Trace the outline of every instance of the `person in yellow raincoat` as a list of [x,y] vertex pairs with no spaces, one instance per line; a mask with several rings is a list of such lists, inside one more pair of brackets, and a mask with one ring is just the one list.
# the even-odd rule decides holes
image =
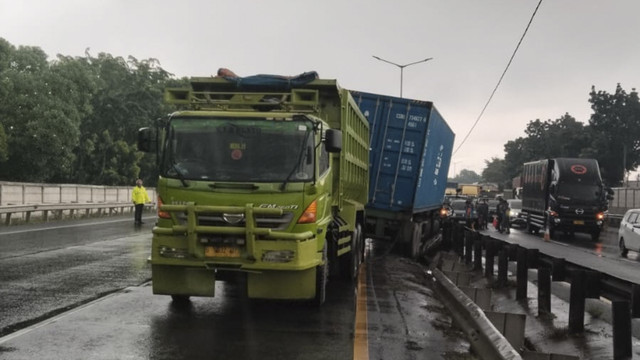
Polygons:
[[136,185],[133,189],[131,197],[134,205],[135,205],[134,220],[136,225],[143,224],[142,219],[142,213],[144,206],[144,204],[150,202],[149,196],[148,195],[146,189],[142,186],[143,182],[140,178],[136,180]]

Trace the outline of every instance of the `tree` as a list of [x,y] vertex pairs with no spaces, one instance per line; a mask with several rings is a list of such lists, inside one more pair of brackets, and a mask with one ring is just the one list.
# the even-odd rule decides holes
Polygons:
[[459,172],[459,173],[452,181],[460,183],[469,184],[471,184],[479,182],[482,180],[482,177],[472,170],[464,169]]
[[505,144],[505,158],[504,169],[507,179],[520,175],[522,170],[522,165],[526,162],[548,158],[563,157],[579,157],[584,156],[584,151],[592,141],[592,131],[570,115],[566,114],[555,120],[540,121],[539,119],[529,122],[525,130],[526,137],[520,137]]
[[[87,91],[93,94],[89,99],[89,109],[80,127],[82,141],[76,150],[75,175],[78,181],[99,184],[130,184],[138,176],[142,176],[147,184],[154,185],[157,178],[156,162],[154,154],[143,154],[136,149],[137,132],[140,127],[153,126],[156,119],[173,111],[173,107],[164,103],[162,93],[167,84],[175,81],[170,74],[161,68],[156,59],[151,59],[139,61],[132,57],[126,59],[103,53],[94,58],[87,52],[85,57],[72,59],[66,58],[61,60],[77,62],[76,68],[88,72],[93,83],[86,85]],[[103,156],[107,153],[118,159],[118,165],[105,162]]]
[[610,186],[619,185],[624,179],[626,172],[635,169],[640,163],[640,103],[638,94],[634,88],[629,94],[618,83],[614,94],[610,94],[604,91],[597,91],[592,87],[589,100],[593,113],[590,118],[589,125],[594,131],[593,142],[584,152],[590,156],[597,159],[602,169],[603,178]]
[[505,171],[505,160],[494,157],[489,161],[485,159],[485,168],[482,173],[482,177],[485,182],[495,183],[502,187],[506,183],[510,183],[512,178],[508,176]]
[[1,123],[0,125],[0,163],[5,162],[8,158],[8,150],[7,137],[3,127]]
[[[0,123],[6,132],[7,154],[6,161],[0,169],[0,177],[7,180],[24,181],[48,181],[54,179],[68,179],[74,156],[72,151],[77,144],[79,118],[74,106],[70,104],[67,94],[60,92],[58,86],[64,79],[51,72],[47,60],[47,55],[38,47],[8,47],[0,44],[2,56],[8,55],[8,67],[4,67],[0,73],[2,81],[0,96]],[[7,61],[0,61],[1,65]]]

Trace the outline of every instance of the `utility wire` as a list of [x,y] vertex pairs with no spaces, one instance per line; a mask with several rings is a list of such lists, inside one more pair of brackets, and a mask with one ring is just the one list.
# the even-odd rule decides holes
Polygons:
[[484,107],[475,122],[462,141],[458,147],[454,150],[453,155],[461,148],[468,138],[476,126],[483,115],[488,106],[495,94],[511,64],[523,40],[526,35],[531,24],[543,0],[540,0],[535,9],[527,25],[525,30],[520,39],[510,59],[497,83]]

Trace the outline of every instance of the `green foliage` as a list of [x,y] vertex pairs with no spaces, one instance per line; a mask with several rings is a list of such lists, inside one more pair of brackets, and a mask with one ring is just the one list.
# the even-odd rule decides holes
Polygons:
[[629,94],[618,83],[614,94],[610,94],[604,91],[597,91],[592,87],[589,101],[593,110],[589,123],[594,132],[592,145],[585,152],[598,160],[602,168],[602,174],[609,185],[619,185],[624,178],[626,171],[634,170],[640,163],[640,103],[638,94],[634,88]]
[[489,161],[485,160],[485,168],[482,173],[482,177],[485,182],[494,183],[501,185],[503,185],[506,183],[511,184],[511,179],[505,171],[505,161],[498,158],[494,157]]
[[539,120],[530,121],[525,131],[526,137],[520,137],[505,144],[504,172],[511,178],[519,175],[525,162],[554,157],[579,157],[594,158],[599,161],[605,183],[611,186],[620,185],[626,172],[637,168],[640,163],[640,102],[638,94],[634,88],[629,94],[618,84],[614,93],[610,94],[605,91],[597,91],[593,86],[589,98],[593,112],[588,125],[584,125],[567,114],[553,121],[549,120],[543,122]]
[[505,144],[505,156],[504,163],[505,181],[521,174],[523,163],[546,158],[561,157],[579,157],[584,156],[585,150],[591,142],[592,131],[567,113],[561,117],[555,120],[539,121],[541,120],[530,121],[525,130],[526,137],[520,137]]
[[64,92],[60,92],[59,87],[65,80],[51,71],[46,60],[46,54],[36,47],[21,47],[17,49],[9,47],[7,52],[9,65],[0,74],[2,81],[0,95],[0,123],[5,129],[8,152],[6,161],[0,169],[0,177],[7,180],[28,181],[54,181],[60,179],[68,179],[74,158],[73,151],[78,141],[78,126],[80,119],[75,107]]
[[95,57],[86,52],[84,57],[57,56],[55,60],[48,62],[46,53],[36,47],[15,47],[0,37],[0,165],[0,177],[4,180],[35,182],[70,182],[109,185],[132,184],[135,178],[142,176],[146,184],[154,186],[157,176],[154,155],[138,152],[135,143],[139,127],[153,126],[155,120],[173,111],[172,107],[163,102],[162,92],[165,87],[184,83],[186,79],[175,79],[154,59],[140,60],[130,57],[126,59],[102,53]]
[[471,184],[476,183],[482,181],[482,177],[474,171],[466,169],[462,169],[455,178],[451,179],[449,181],[467,184]]
[[8,150],[7,137],[2,124],[0,124],[0,163],[5,162],[8,158]]

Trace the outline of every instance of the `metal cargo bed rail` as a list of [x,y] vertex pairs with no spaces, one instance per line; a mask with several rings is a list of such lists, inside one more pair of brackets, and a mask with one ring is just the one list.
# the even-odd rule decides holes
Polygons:
[[260,110],[267,111],[277,110],[291,112],[291,111],[302,112],[319,112],[319,93],[317,90],[303,89],[293,89],[289,92],[250,92],[228,91],[197,91],[187,88],[169,88],[165,90],[165,101],[171,104],[187,106],[195,110],[252,111]]

